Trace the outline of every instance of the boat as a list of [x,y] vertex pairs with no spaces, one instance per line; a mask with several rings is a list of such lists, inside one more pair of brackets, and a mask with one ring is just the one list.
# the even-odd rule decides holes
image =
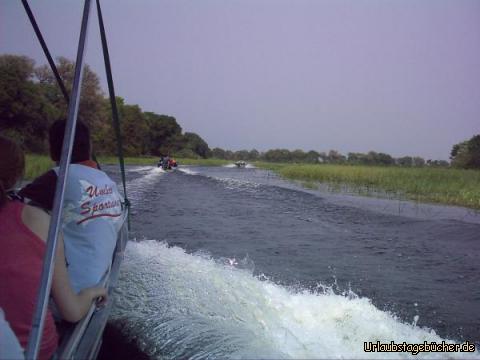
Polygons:
[[245,168],[246,166],[246,162],[244,161],[238,161],[233,164],[235,164],[237,168]]
[[[25,359],[37,359],[43,330],[43,326],[48,305],[53,272],[53,262],[61,221],[66,181],[68,174],[74,136],[78,112],[78,106],[80,97],[84,55],[91,5],[92,0],[85,0],[84,5],[79,38],[72,89],[70,97],[59,74],[31,10],[27,0],[21,0],[25,10],[60,88],[68,105],[68,113],[63,148],[62,155],[60,161],[56,189],[47,241],[44,261],[41,276],[41,282],[37,300],[29,339],[25,354]],[[104,276],[100,284],[107,288],[109,300],[103,308],[98,308],[93,303],[86,316],[75,324],[70,324],[65,332],[61,334],[62,338],[54,358],[63,359],[96,359],[102,342],[102,337],[113,303],[113,292],[115,288],[129,235],[129,220],[130,204],[127,197],[125,173],[119,117],[115,97],[112,74],[105,31],[101,9],[100,0],[96,0],[98,18],[110,100],[112,111],[113,125],[117,140],[117,150],[123,186],[124,204],[123,223],[118,235],[110,269]]]
[[157,167],[161,168],[165,171],[170,172],[177,169],[178,165],[175,159],[167,157],[162,157],[157,164]]

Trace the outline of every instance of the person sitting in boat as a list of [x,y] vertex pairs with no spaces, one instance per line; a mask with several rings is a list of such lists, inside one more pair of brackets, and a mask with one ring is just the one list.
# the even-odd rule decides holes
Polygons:
[[169,166],[169,170],[170,169],[177,167],[177,164],[175,159],[171,158],[169,161],[168,168]]
[[161,156],[159,161],[157,165],[157,167],[163,167],[164,158],[165,157]]
[[[23,175],[24,171],[24,154],[18,145],[4,137],[0,137],[0,204],[0,274],[0,306],[5,313],[5,317],[14,332],[22,347],[26,347],[31,328],[44,256],[46,249],[46,240],[48,232],[50,217],[46,212],[36,207],[26,205],[10,192]],[[65,261],[63,236],[59,236],[54,262],[54,270],[51,293],[61,315],[66,321],[75,322],[81,319],[88,311],[93,301],[99,299],[106,299],[107,293],[105,288],[97,287],[91,287],[84,289],[77,294],[71,287]],[[50,359],[58,345],[58,337],[52,313],[48,311],[46,317],[39,356],[40,359]]]
[[[74,289],[77,293],[84,288],[96,285],[110,268],[118,233],[123,223],[123,211],[122,198],[118,191],[117,186],[103,171],[99,170],[96,163],[91,160],[91,146],[89,129],[83,122],[77,122],[71,161],[65,191],[63,217],[63,228],[65,239],[65,252],[69,275]],[[26,198],[48,210],[52,209],[58,170],[57,167],[42,175],[21,190],[20,195]],[[49,130],[50,153],[52,160],[58,164],[61,154],[66,121],[61,120],[54,123]]]
[[162,167],[164,170],[168,170],[171,169],[170,164],[170,158],[167,154],[163,159],[163,163]]
[[0,310],[0,359],[24,359],[23,349],[21,347],[16,336],[11,328],[10,324],[5,319],[4,313],[1,307]]

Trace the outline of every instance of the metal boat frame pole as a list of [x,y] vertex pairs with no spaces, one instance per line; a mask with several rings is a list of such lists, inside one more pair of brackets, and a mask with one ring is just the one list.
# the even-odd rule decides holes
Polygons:
[[41,275],[41,280],[32,327],[26,351],[26,359],[36,359],[38,355],[48,303],[53,275],[53,266],[57,242],[61,224],[62,212],[65,190],[74,138],[77,119],[83,72],[85,46],[86,42],[89,16],[91,5],[91,0],[85,0],[80,32],[71,97],[68,109],[68,114],[63,144],[56,189],[54,199],[51,219],[46,246],[46,252]]
[[[112,114],[113,127],[117,138],[117,153],[121,174],[125,201],[125,205],[128,211],[130,204],[127,194],[125,173],[125,169],[123,153],[123,149],[121,129],[120,118],[118,111],[117,106],[112,73],[109,52],[101,7],[100,0],[96,0],[98,18],[103,54],[106,73]],[[129,214],[127,219],[129,230],[130,228],[130,217]]]

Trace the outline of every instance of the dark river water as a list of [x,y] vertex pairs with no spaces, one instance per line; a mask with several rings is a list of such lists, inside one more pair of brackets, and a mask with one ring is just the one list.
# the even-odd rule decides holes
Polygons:
[[[304,189],[299,185],[280,179],[270,172],[253,168],[238,169],[230,167],[184,167],[168,174],[152,167],[129,167],[127,175],[129,196],[133,205],[131,234],[138,242],[129,242],[111,320],[124,335],[152,358],[336,358],[409,357],[408,353],[377,354],[363,352],[364,341],[421,343],[441,340],[480,342],[480,216],[466,209],[415,204],[405,201],[365,198]],[[419,354],[437,357],[444,358],[446,354]],[[109,168],[110,173],[118,179],[118,171]],[[477,354],[456,353],[456,357],[469,356]]]

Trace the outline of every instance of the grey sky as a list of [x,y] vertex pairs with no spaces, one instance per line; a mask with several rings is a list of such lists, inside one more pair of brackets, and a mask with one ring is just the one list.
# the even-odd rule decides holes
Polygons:
[[[322,1],[288,0],[168,0],[102,0],[117,93],[129,103],[138,104],[145,110],[175,116],[184,130],[197,132],[213,147],[217,146],[234,150],[282,148],[324,151],[335,149],[345,154],[350,151],[366,152],[370,150],[381,151],[397,156],[410,154],[437,159],[447,159],[452,145],[480,132],[480,0],[397,0],[393,1],[355,0]],[[29,1],[52,53],[73,59],[76,51],[82,5],[81,1]],[[26,54],[42,64],[45,60],[20,2],[16,0],[2,0],[0,4],[0,53]],[[96,14],[93,6],[86,62],[100,75],[106,90]]]

